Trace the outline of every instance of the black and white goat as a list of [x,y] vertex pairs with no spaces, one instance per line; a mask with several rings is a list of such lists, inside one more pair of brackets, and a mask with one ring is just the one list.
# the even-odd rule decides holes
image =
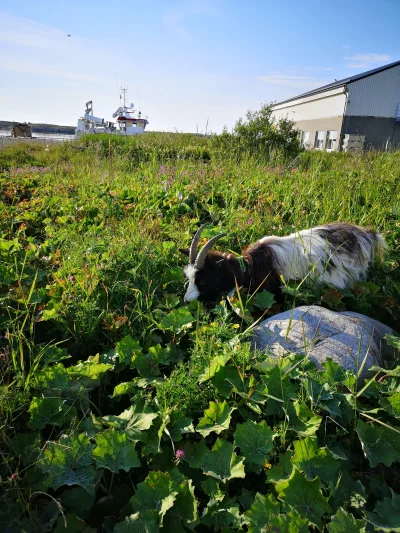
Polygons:
[[189,264],[184,271],[189,283],[184,299],[186,303],[196,299],[203,301],[212,301],[235,287],[235,278],[238,285],[247,289],[251,293],[264,289],[278,296],[281,292],[282,280],[300,280],[307,277],[307,281],[330,285],[340,289],[352,288],[354,281],[365,281],[369,264],[373,261],[376,252],[381,256],[386,247],[385,239],[378,233],[352,224],[335,222],[290,234],[284,237],[268,236],[261,239],[247,247],[239,258],[230,252],[211,251],[212,246],[226,234],[220,234],[210,239],[197,255],[197,249],[201,234],[206,224],[200,227],[194,237],[189,250],[179,250],[189,257]]

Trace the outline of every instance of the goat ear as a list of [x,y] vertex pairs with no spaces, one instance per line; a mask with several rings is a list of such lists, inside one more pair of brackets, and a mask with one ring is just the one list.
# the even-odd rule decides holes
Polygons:
[[183,254],[188,257],[189,255],[189,249],[179,249],[179,251]]

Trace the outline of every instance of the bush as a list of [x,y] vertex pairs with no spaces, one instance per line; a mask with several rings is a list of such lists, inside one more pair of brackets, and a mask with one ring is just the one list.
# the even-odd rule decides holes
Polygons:
[[300,144],[298,138],[298,132],[294,126],[294,122],[287,119],[276,120],[272,115],[272,104],[263,104],[260,110],[256,111],[248,110],[245,119],[240,118],[236,123],[231,134],[225,128],[222,134],[214,137],[213,142],[215,148],[224,151],[230,150],[236,153],[237,157],[245,154],[251,156],[260,156],[264,159],[268,160],[272,158],[283,158],[283,159],[295,157],[301,150]]

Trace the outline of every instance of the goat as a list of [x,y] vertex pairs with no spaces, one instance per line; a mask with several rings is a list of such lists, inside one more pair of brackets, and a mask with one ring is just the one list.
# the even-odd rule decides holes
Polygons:
[[365,281],[368,267],[377,252],[381,257],[387,246],[382,235],[372,230],[351,224],[338,222],[334,222],[294,233],[284,237],[270,236],[264,237],[244,249],[240,258],[229,252],[211,251],[212,246],[226,234],[220,234],[210,239],[197,255],[197,249],[201,234],[206,224],[202,225],[196,233],[189,249],[179,249],[189,257],[189,265],[185,267],[184,271],[189,283],[184,299],[186,304],[196,299],[206,302],[214,301],[223,294],[228,292],[235,287],[235,281],[251,293],[264,290],[271,292],[279,299],[281,292],[282,280],[297,280],[307,278],[308,283],[328,284],[339,289],[352,288],[354,281]]

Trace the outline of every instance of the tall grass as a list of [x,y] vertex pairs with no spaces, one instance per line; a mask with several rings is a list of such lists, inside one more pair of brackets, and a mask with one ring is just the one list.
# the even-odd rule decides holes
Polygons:
[[[222,231],[228,235],[220,245],[235,252],[264,235],[282,235],[317,224],[339,220],[370,226],[383,233],[391,249],[384,264],[371,269],[370,282],[351,295],[339,295],[339,301],[327,300],[322,293],[304,291],[296,297],[296,305],[304,302],[357,310],[395,326],[400,318],[400,193],[400,152],[355,154],[306,152],[291,156],[277,149],[266,158],[261,152],[229,150],[213,138],[174,134],[148,134],[135,138],[88,136],[77,142],[42,147],[25,144],[3,150],[0,154],[0,267],[0,416],[0,437],[4,445],[2,475],[8,479],[5,502],[14,502],[16,515],[26,517],[35,508],[30,500],[33,486],[27,476],[17,484],[20,496],[13,498],[19,434],[37,435],[28,428],[34,412],[31,402],[40,397],[63,402],[63,422],[54,414],[39,432],[45,441],[57,441],[61,431],[74,436],[78,427],[94,437],[99,427],[100,416],[117,414],[140,399],[156,407],[167,428],[174,410],[186,417],[200,418],[209,401],[229,398],[229,385],[208,379],[207,372],[217,372],[211,363],[218,356],[220,366],[229,365],[229,378],[242,394],[235,393],[238,420],[243,414],[256,420],[262,411],[257,405],[247,408],[260,383],[247,374],[264,357],[250,352],[247,344],[238,343],[238,333],[248,327],[222,303],[209,310],[195,304],[183,309],[184,279],[181,271],[186,260],[178,251],[187,246],[200,223],[210,223],[203,236],[208,237]],[[282,408],[272,401],[263,414],[276,425],[283,453],[288,427]],[[283,378],[284,366],[275,369],[277,379],[268,381],[269,399],[295,386]],[[89,365],[115,365],[104,379],[80,375],[82,359]],[[153,469],[168,469],[163,455],[146,443],[141,452]],[[113,494],[114,474],[103,468],[99,491]],[[292,381],[308,373],[309,363],[304,360],[297,375],[295,369]],[[75,380],[72,387],[62,389],[68,367]],[[308,401],[307,387],[303,384],[298,391],[299,402]],[[285,305],[268,310],[270,314],[295,305],[289,295]],[[34,477],[35,469],[28,460],[24,467]],[[162,446],[166,449],[174,438],[167,434]],[[318,409],[319,401],[312,399],[311,409]],[[117,473],[119,487],[126,481]],[[96,420],[86,417],[90,409]],[[145,478],[139,474],[134,485]],[[57,499],[58,491],[48,492]],[[154,365],[164,373],[153,372]]]

